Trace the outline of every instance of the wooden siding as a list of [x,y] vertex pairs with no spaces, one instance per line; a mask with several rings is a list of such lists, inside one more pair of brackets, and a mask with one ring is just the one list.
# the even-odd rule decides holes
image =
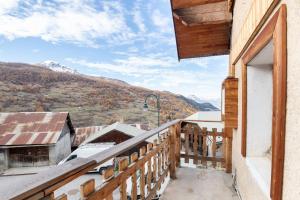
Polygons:
[[9,167],[25,167],[44,166],[49,165],[49,147],[47,146],[39,146],[35,147],[27,147],[13,148],[9,149]]
[[279,1],[280,0],[253,0],[251,7],[238,35],[236,40],[234,41],[233,42],[231,52],[231,64],[235,64],[246,50],[249,45],[254,38],[257,34],[259,30],[263,25],[272,11],[275,7]]
[[224,89],[224,91],[225,99],[224,97],[225,102],[223,102],[225,106],[224,107],[224,118],[223,116],[224,122],[224,127],[227,128],[237,128],[238,124],[238,79],[236,78],[229,77],[225,79],[222,85],[222,89]]

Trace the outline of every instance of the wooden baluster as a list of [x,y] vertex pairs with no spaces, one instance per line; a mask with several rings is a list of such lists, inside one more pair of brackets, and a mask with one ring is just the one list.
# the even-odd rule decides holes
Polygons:
[[170,168],[170,176],[172,179],[176,179],[176,151],[175,153],[176,148],[175,143],[176,145],[176,126],[172,126],[170,129],[170,138],[168,148],[169,146],[169,151],[170,165],[169,170]]
[[159,147],[158,156],[158,178],[159,178],[161,174],[162,163],[161,159],[162,161],[161,147],[162,149],[162,142],[161,138],[159,138],[160,144],[159,142],[159,146],[158,149]]
[[180,159],[181,143],[181,124],[177,124],[176,127],[176,137],[175,141],[176,145],[176,155],[175,153],[176,161],[176,167],[180,167]]
[[203,146],[202,161],[202,165],[207,166],[207,160],[206,162],[207,152],[207,140],[206,142],[207,138],[207,129],[205,126],[202,130],[203,136],[203,143],[202,148]]
[[162,141],[162,145],[161,150],[160,149],[162,159],[161,162],[162,174],[164,172],[165,166],[165,153],[164,155],[165,147],[165,141],[162,136],[160,140]]
[[[123,200],[127,200],[127,194],[126,190],[127,186],[126,180],[127,181],[126,179],[121,181],[123,182],[120,185],[120,199]],[[127,169],[129,162],[127,158],[124,158],[120,160],[119,163],[119,173],[121,173],[125,171]]]
[[198,141],[199,127],[197,126],[195,126],[194,131],[193,145],[194,157],[193,162],[196,166],[198,163]]
[[[151,156],[147,162],[147,193],[149,194],[151,190],[151,186],[152,172],[151,166],[152,162],[151,161],[152,159]],[[152,145],[153,146],[150,142],[148,145],[147,143],[147,154],[149,154],[152,149]]]
[[[154,155],[153,158],[153,179],[155,183],[157,180],[157,155]],[[153,145],[154,143],[154,150],[156,150],[158,148],[157,139],[155,139]]]
[[55,198],[53,199],[55,200],[68,200],[68,198],[66,194],[63,194],[59,196]]
[[217,147],[216,143],[217,129],[215,128],[211,129],[213,130],[213,140],[212,149],[212,153],[213,159],[212,157],[212,162],[214,169],[216,166],[216,145]]
[[84,200],[89,198],[87,197],[95,191],[95,180],[93,179],[91,179],[87,181],[80,185],[80,189],[81,199],[82,199]]
[[[114,167],[110,167],[108,168],[104,171],[103,176],[104,182],[102,183],[106,183],[110,181],[108,180],[111,180],[114,176]],[[105,200],[113,200],[113,195],[112,193],[110,194],[103,199]]]
[[187,127],[187,131],[185,133],[185,163],[189,163],[189,136],[191,129],[191,127],[188,123]]
[[[140,178],[140,193],[141,199],[144,199],[145,197],[145,166],[143,163],[142,166],[140,170],[141,171]],[[145,156],[146,151],[145,147],[142,147],[140,150],[140,159]]]
[[[131,199],[132,200],[137,200],[137,176],[136,172],[137,174],[136,170],[132,175],[131,179],[132,183]],[[138,160],[138,153],[136,152],[132,154],[131,154],[130,158],[131,162],[131,165],[129,166],[131,166],[135,165],[137,160]]]
[[222,168],[225,168],[225,164],[226,152],[226,143],[225,138],[224,129],[222,129],[222,155],[223,153],[222,158],[223,156],[224,160],[222,163]]

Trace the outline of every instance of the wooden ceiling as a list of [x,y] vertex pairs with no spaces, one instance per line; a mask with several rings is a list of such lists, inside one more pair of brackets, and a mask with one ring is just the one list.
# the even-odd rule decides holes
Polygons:
[[229,5],[227,0],[171,0],[174,24],[177,46],[178,55],[179,59],[199,57],[207,56],[229,54],[230,38],[232,15],[229,11]]

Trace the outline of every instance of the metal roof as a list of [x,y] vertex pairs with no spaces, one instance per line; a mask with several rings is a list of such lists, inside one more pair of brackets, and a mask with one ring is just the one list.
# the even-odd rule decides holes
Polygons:
[[71,135],[75,132],[73,127],[68,112],[59,112],[55,113],[51,112],[18,112],[16,113],[0,113],[0,146],[9,146],[32,145],[46,145],[55,144],[58,140],[61,134],[64,127],[65,123],[69,126]]
[[104,128],[97,133],[89,136],[83,143],[82,141],[82,145],[86,144],[93,141],[94,140],[114,130],[121,132],[132,137],[134,137],[140,135],[140,134],[145,132],[145,130],[140,129],[133,126],[132,125],[124,124],[117,122],[115,123],[110,125]]
[[75,147],[80,145],[83,141],[91,135],[92,135],[101,131],[104,128],[108,126],[91,126],[89,127],[84,127],[76,128],[75,131],[75,138],[73,142],[72,146],[76,146]]

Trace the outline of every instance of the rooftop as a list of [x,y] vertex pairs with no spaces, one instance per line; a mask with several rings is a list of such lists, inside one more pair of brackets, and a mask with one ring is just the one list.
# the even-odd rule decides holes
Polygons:
[[7,146],[30,145],[44,145],[55,144],[58,140],[66,123],[69,127],[72,135],[75,132],[71,122],[69,114],[66,112],[18,112],[16,113],[0,113],[0,146]]

